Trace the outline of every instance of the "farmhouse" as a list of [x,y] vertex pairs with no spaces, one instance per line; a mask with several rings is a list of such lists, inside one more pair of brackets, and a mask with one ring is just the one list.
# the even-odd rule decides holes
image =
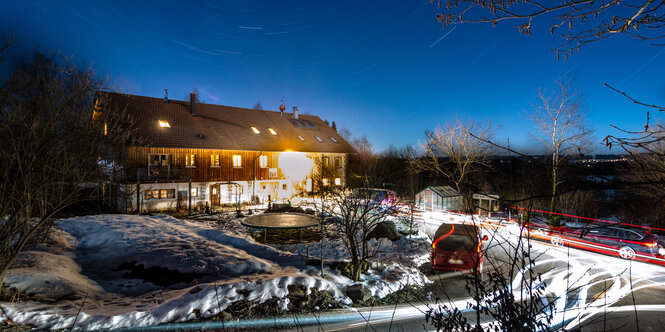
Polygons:
[[96,113],[126,111],[142,142],[139,146],[127,146],[124,160],[120,161],[122,171],[119,204],[127,210],[148,210],[201,208],[205,206],[213,207],[228,203],[247,202],[261,203],[278,200],[283,200],[312,191],[319,185],[344,186],[349,154],[356,152],[340,135],[317,116],[300,114],[296,107],[292,113],[285,112],[286,108],[282,103],[279,111],[258,110],[202,103],[197,102],[197,93],[192,93],[189,101],[182,101],[106,92],[97,92]]

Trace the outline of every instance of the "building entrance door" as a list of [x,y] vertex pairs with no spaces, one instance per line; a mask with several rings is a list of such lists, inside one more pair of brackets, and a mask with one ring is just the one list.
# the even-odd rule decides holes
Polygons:
[[218,206],[220,205],[220,184],[210,185],[210,195],[211,207]]
[[278,199],[279,187],[279,182],[263,182],[261,185],[262,193],[264,196],[263,200],[267,202],[268,196],[269,195],[271,200],[274,201]]

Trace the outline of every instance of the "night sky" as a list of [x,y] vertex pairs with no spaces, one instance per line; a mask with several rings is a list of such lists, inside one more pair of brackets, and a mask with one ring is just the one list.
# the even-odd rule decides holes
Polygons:
[[499,140],[526,149],[536,146],[531,136],[534,127],[525,116],[535,99],[536,88],[550,86],[561,74],[573,77],[586,96],[590,125],[595,129],[598,152],[606,152],[599,141],[612,131],[610,123],[629,129],[640,129],[644,124],[647,109],[636,105],[602,85],[608,83],[647,103],[665,105],[665,46],[658,46],[621,36],[587,45],[567,60],[559,60],[551,51],[564,41],[549,34],[548,22],[538,21],[531,36],[522,36],[509,22],[493,28],[489,25],[461,25],[444,29],[435,17],[436,5],[426,0],[402,1],[232,1],[201,2],[192,1],[1,1],[0,32],[16,39],[5,66],[17,57],[30,55],[36,47],[72,56],[80,66],[91,65],[100,78],[108,76],[116,91],[161,98],[166,87],[171,99],[184,99],[195,88],[203,102],[251,108],[259,101],[264,109],[277,110],[282,98],[289,111],[293,106],[349,129],[354,137],[367,136],[378,152],[391,145],[400,147],[423,140],[424,131],[458,117],[490,120],[499,127],[496,131]]

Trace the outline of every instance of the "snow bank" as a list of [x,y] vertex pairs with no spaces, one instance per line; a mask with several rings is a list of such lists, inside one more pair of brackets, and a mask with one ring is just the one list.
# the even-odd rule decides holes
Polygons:
[[[99,215],[60,220],[53,237],[47,244],[36,246],[25,251],[7,275],[6,284],[17,289],[23,294],[32,294],[39,302],[2,303],[4,314],[0,319],[41,329],[104,329],[124,327],[136,327],[194,319],[196,313],[205,318],[219,313],[235,301],[246,300],[263,302],[272,298],[284,298],[288,293],[288,285],[296,285],[328,291],[341,303],[351,303],[333,282],[313,275],[302,274],[298,269],[304,266],[304,258],[256,243],[247,236],[230,234],[222,231],[164,216]],[[128,271],[119,267],[127,263],[144,268],[157,267],[174,274],[197,273],[197,280],[179,282],[165,287],[127,275]]]

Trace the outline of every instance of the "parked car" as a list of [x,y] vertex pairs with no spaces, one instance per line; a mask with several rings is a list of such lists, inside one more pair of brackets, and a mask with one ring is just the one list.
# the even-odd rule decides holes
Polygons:
[[382,209],[387,210],[394,210],[396,207],[396,195],[395,191],[386,189],[368,188],[357,188],[352,191],[352,197],[355,197],[359,199],[368,200],[373,204],[380,205]]
[[487,235],[481,237],[481,231],[479,227],[474,225],[444,223],[436,231],[432,245],[431,260],[432,269],[439,270],[469,270],[482,271],[483,260],[482,243],[488,239]]
[[628,228],[617,226],[613,226],[599,225],[595,224],[584,227],[576,228],[562,228],[550,234],[550,240],[552,244],[559,246],[565,245],[567,243],[574,246],[603,253],[616,254],[625,259],[634,259],[638,255],[646,255],[652,257],[665,257],[665,249],[660,245],[656,236],[645,231],[635,228]]

